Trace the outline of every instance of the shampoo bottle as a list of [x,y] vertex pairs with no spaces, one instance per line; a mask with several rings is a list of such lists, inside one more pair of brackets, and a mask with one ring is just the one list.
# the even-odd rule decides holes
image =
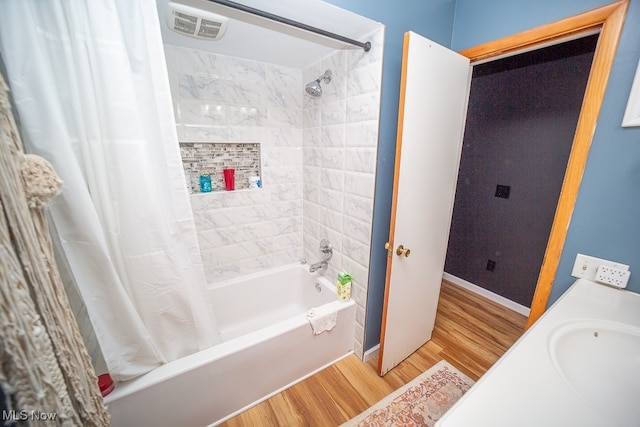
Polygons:
[[350,299],[351,289],[351,285],[352,279],[350,275],[344,272],[338,273],[337,288],[337,293],[339,301],[347,301]]

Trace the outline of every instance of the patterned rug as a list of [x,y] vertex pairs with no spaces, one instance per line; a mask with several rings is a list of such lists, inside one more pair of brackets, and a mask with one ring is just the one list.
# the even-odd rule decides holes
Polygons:
[[344,427],[351,426],[368,427],[383,426],[387,427],[398,426],[426,426],[433,427],[438,420],[475,382],[447,362],[442,360],[406,385],[400,388],[354,418],[343,424]]

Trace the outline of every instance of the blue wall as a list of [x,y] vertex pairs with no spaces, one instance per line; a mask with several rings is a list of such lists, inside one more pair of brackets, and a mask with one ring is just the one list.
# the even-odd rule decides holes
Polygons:
[[[628,288],[640,293],[640,128],[624,128],[620,126],[640,54],[640,0],[631,0],[621,38],[615,58],[575,208],[550,299],[550,304],[566,291],[574,280],[571,273],[576,254],[581,253],[630,265],[632,273]],[[452,43],[453,50],[459,50],[509,35],[610,3],[612,1],[583,0],[487,0],[480,2],[476,0],[457,0]]]
[[376,188],[373,223],[372,250],[370,265],[365,340],[365,351],[379,344],[387,258],[384,244],[388,239],[392,196],[400,81],[403,41],[404,33],[410,30],[425,36],[445,46],[450,46],[452,33],[455,4],[454,0],[406,0],[401,3],[384,0],[325,0],[325,1],[386,25],[383,70],[381,114],[377,166]]

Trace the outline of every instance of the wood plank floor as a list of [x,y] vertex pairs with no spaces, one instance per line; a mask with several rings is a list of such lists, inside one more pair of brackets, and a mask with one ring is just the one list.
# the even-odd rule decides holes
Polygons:
[[244,426],[337,426],[355,416],[392,392],[410,381],[443,358],[476,381],[523,333],[526,321],[525,317],[464,289],[444,281],[441,292],[433,338],[383,377],[377,375],[377,357],[365,363],[352,354],[346,358],[233,418],[221,425],[229,427]]

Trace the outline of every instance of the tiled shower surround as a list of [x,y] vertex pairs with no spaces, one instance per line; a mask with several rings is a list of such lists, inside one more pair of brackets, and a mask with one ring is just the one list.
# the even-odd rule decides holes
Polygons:
[[[335,254],[325,275],[334,281],[340,271],[349,272],[353,278],[352,297],[358,305],[354,350],[362,358],[366,295],[371,234],[382,64],[383,28],[366,38],[373,46],[369,54],[358,48],[339,50],[307,69],[301,70],[166,45],[165,49],[180,141],[192,143],[203,142],[260,143],[262,189],[256,190],[192,194],[191,199],[207,280],[212,283],[306,259],[310,264],[321,258],[318,248],[321,238],[329,238]],[[305,93],[303,85],[319,77],[328,68],[334,73],[331,83],[323,85],[323,97],[313,98]]]

